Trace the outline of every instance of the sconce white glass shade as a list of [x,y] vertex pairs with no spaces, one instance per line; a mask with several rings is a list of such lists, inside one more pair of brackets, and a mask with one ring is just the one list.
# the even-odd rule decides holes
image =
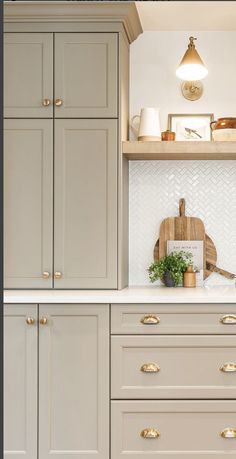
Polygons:
[[209,73],[203,62],[196,49],[193,40],[195,39],[192,37],[190,37],[190,43],[187,50],[182,59],[179,66],[176,71],[176,75],[181,79],[187,81],[197,81],[203,79]]
[[204,65],[196,64],[184,64],[179,67],[176,71],[176,73],[177,77],[183,80],[188,81],[196,81],[201,80],[207,76],[208,72],[208,71]]

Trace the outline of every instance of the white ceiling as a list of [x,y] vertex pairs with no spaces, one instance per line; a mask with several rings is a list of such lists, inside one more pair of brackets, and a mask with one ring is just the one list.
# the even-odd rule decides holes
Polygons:
[[218,31],[231,31],[236,30],[236,1],[180,1],[172,0],[170,1],[139,1],[135,2],[139,13],[142,26],[144,31],[162,31],[166,30],[175,31],[193,30]]

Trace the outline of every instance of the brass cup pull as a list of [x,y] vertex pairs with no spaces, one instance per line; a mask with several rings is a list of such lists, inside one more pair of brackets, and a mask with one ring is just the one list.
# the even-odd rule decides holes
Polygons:
[[224,316],[220,319],[220,322],[225,325],[236,325],[236,315],[226,315]]
[[50,99],[45,98],[45,100],[44,98],[42,103],[44,107],[48,107],[51,103]]
[[140,434],[140,436],[144,438],[145,439],[157,439],[160,435],[160,434],[156,429],[152,428],[147,428],[143,430],[142,430]]
[[220,368],[221,371],[226,373],[230,372],[228,373],[236,372],[236,363],[230,362],[226,362],[228,363],[223,364]]
[[50,275],[50,273],[46,271],[44,271],[42,276],[44,280],[45,279],[49,279]]
[[57,279],[61,279],[62,275],[62,273],[61,272],[57,272],[57,270],[54,274],[54,278]]
[[59,107],[62,106],[63,102],[62,99],[56,99],[55,102],[55,106]]
[[149,314],[142,317],[141,322],[142,323],[145,325],[155,325],[160,323],[160,318],[152,314]]
[[232,438],[236,438],[236,428],[225,428],[220,434],[222,438],[230,439]]
[[35,323],[35,319],[31,317],[27,317],[26,319],[26,323],[29,325],[33,325]]
[[145,373],[156,373],[160,371],[160,367],[157,364],[153,363],[146,363],[141,366],[140,371],[144,372]]
[[46,317],[42,317],[40,320],[40,324],[42,325],[46,325],[47,323],[47,318]]

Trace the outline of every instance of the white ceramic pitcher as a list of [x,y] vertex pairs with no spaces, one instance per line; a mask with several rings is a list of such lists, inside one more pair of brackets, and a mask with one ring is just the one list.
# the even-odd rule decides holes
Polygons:
[[141,141],[161,141],[161,135],[159,115],[159,108],[146,107],[141,109],[141,114],[133,116],[131,120],[131,126],[137,137]]

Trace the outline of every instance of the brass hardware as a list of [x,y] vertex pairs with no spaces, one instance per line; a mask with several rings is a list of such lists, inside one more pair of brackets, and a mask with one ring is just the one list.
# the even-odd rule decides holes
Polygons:
[[54,278],[57,279],[61,279],[62,275],[62,273],[60,272],[55,272],[54,274]]
[[195,42],[196,38],[191,36],[189,40],[188,48],[183,57],[181,61],[179,66],[176,71],[176,74],[180,79],[184,81],[181,87],[182,93],[185,98],[192,101],[196,100],[200,98],[203,92],[203,86],[200,80],[202,80],[208,73],[207,69],[204,64],[195,47],[194,40]]
[[202,97],[203,91],[203,85],[201,81],[184,81],[181,85],[181,91],[183,96],[188,100],[193,101],[197,100]]
[[222,372],[236,372],[236,363],[230,362],[228,362],[223,365],[222,366],[220,369]]
[[55,100],[55,104],[58,108],[59,107],[63,104],[62,99],[57,99]]
[[145,365],[144,363],[140,369],[140,371],[144,372],[145,373],[156,373],[160,371],[160,367],[157,364],[153,363],[146,363]]
[[152,325],[159,324],[160,322],[160,318],[154,315],[150,314],[147,315],[146,315],[141,319],[141,323],[142,323],[146,325]]
[[236,325],[236,315],[227,315],[223,316],[220,320],[220,321],[222,324],[231,325]]
[[221,437],[228,439],[232,438],[236,438],[236,428],[226,428],[220,433]]
[[46,107],[50,105],[51,103],[50,99],[45,98],[42,103],[44,107]]
[[31,317],[27,317],[26,319],[26,323],[30,325],[33,325],[35,323],[35,319]]
[[145,439],[155,439],[159,437],[160,435],[160,434],[156,429],[152,428],[147,428],[143,430],[142,430],[140,434],[140,436],[144,438]]
[[47,323],[47,318],[46,317],[42,317],[40,320],[40,324],[42,325],[46,325]]
[[46,271],[44,271],[43,274],[43,279],[48,279],[50,277],[50,273]]

